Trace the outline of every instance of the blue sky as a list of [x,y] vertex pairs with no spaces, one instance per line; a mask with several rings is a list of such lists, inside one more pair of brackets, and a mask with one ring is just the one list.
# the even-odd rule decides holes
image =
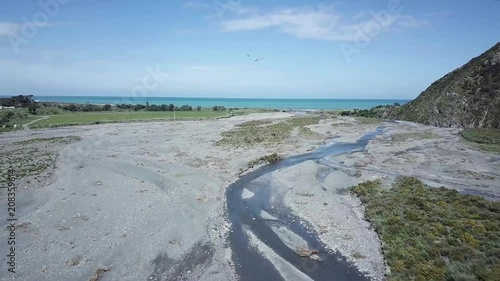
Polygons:
[[[414,98],[434,81],[493,46],[500,39],[499,0],[451,0],[433,1],[399,0],[322,1],[288,0],[263,1],[233,0],[160,1],[104,0],[0,0],[0,95],[26,94],[43,95],[111,95],[134,96],[308,98]],[[266,57],[255,63],[255,57]]]

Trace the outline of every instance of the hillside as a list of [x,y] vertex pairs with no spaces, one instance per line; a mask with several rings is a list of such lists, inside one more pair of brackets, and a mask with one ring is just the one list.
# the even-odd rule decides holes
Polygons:
[[444,127],[462,127],[466,128],[487,127],[498,128],[500,121],[500,42],[481,55],[473,59],[466,64],[443,77],[435,82],[410,103],[389,112],[388,118],[412,121],[429,125]]

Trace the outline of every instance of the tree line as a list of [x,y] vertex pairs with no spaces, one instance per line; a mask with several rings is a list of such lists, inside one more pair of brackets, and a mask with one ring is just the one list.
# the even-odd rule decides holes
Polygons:
[[[58,105],[59,108],[69,111],[74,112],[86,112],[107,111],[111,111],[115,110],[122,111],[126,110],[129,111],[165,111],[163,112],[172,111],[202,111],[202,107],[198,106],[194,108],[189,105],[176,106],[172,104],[150,105],[147,103],[146,105],[138,104],[118,104],[113,106],[109,104],[102,105],[90,104],[74,104]],[[213,106],[212,109],[214,111],[226,111],[226,108],[223,106]]]
[[397,108],[401,105],[397,102],[391,105],[380,105],[373,107],[370,109],[362,109],[364,110],[356,109],[343,111],[339,114],[342,116],[354,116],[358,117],[379,118],[383,118],[384,113],[389,110],[393,108]]
[[[188,105],[183,105],[179,107],[172,104],[167,105],[165,104],[158,105],[126,104],[120,104],[114,105],[107,104],[103,105],[89,104],[67,104],[65,105],[58,105],[59,108],[69,111],[74,112],[86,112],[109,111],[142,111],[140,110],[147,111],[193,111],[193,107]],[[194,110],[200,111],[203,109],[199,106]]]

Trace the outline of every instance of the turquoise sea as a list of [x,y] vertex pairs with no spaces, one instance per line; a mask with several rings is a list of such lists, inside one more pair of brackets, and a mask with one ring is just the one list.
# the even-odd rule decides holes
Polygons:
[[326,110],[331,109],[367,109],[379,105],[393,104],[396,102],[403,104],[410,101],[405,99],[265,99],[249,98],[245,99],[225,98],[193,98],[171,97],[147,97],[143,98],[111,96],[35,96],[34,99],[43,102],[58,102],[87,104],[146,104],[148,101],[150,105],[155,104],[173,104],[177,106],[185,105],[206,107],[221,106],[228,108],[262,108],[285,109],[322,109]]

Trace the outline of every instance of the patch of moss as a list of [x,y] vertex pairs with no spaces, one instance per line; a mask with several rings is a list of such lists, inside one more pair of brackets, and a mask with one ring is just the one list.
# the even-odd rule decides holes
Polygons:
[[235,126],[239,127],[248,127],[264,125],[270,124],[273,122],[270,120],[254,120],[252,121],[245,122],[237,125]]
[[[305,126],[309,125],[318,124],[322,117],[314,116],[306,116],[304,117],[299,117],[287,119],[287,120],[265,126],[253,124],[249,124],[235,128],[232,130],[222,133],[223,138],[216,143],[217,146],[235,146],[239,147],[244,146],[251,146],[263,144],[266,145],[279,143],[289,137],[294,129],[298,128],[299,130]],[[301,129],[300,133],[306,137],[311,136],[306,129]]]
[[430,188],[415,178],[402,178],[395,183],[392,189],[382,189],[380,182],[366,182],[352,188],[352,192],[358,196],[366,205],[365,215],[375,228],[383,242],[383,250],[391,270],[390,280],[500,280],[500,203],[489,201],[477,196],[463,195],[454,190],[443,188],[436,189]]

